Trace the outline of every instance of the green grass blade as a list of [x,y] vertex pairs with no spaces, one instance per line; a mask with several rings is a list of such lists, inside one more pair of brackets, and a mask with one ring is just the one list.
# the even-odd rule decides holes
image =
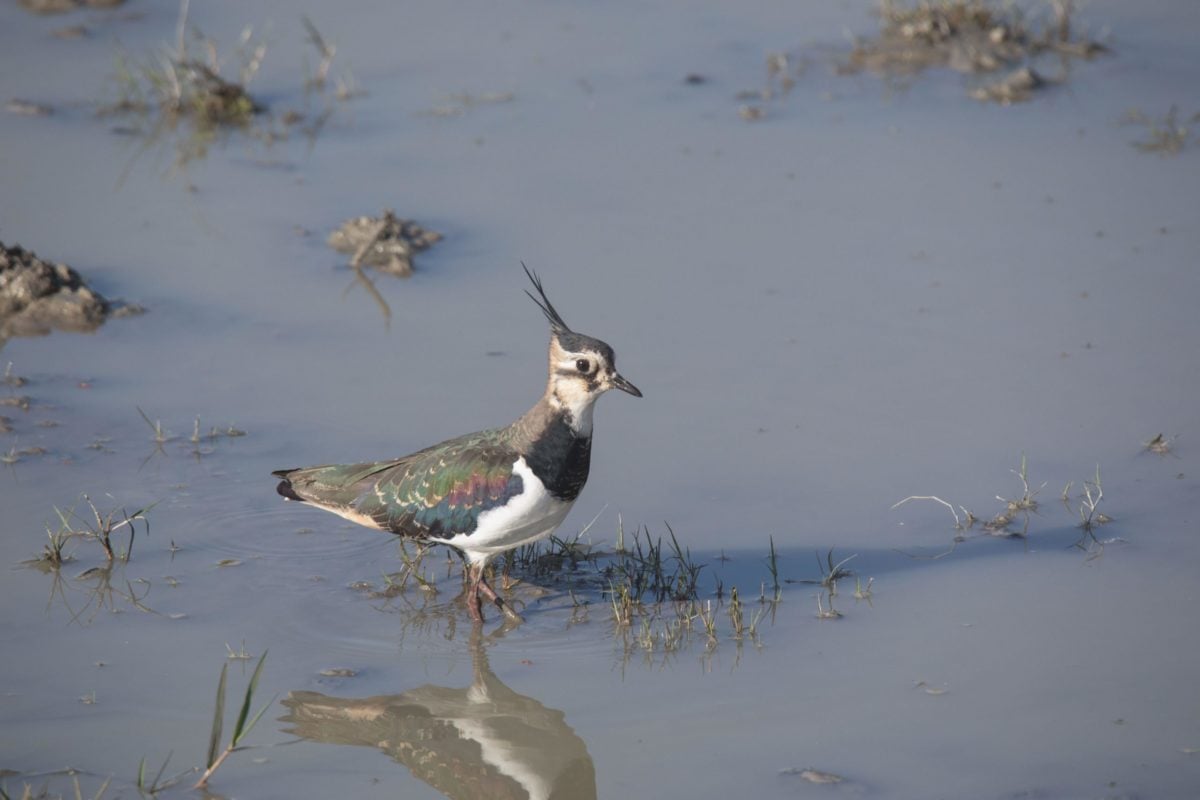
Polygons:
[[156,792],[160,787],[160,782],[165,771],[173,755],[173,750],[171,750],[160,767],[151,786]]
[[206,763],[206,767],[212,767],[218,757],[223,726],[223,713],[228,664],[223,664],[218,685],[216,699],[213,722]]
[[274,704],[279,695],[274,695],[270,701],[262,706],[259,710],[249,721],[245,726],[239,739],[249,734],[253,728],[266,711]]
[[[246,722],[250,709],[253,697],[268,651],[264,651],[258,662],[247,687],[234,729],[231,744],[236,746],[244,735],[249,732]],[[251,728],[261,715],[261,710],[251,723]]]

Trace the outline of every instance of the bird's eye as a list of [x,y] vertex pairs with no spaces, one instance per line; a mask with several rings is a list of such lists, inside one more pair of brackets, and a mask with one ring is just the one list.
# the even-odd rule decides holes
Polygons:
[[579,372],[586,374],[590,372],[591,365],[588,359],[580,359],[576,361],[576,367]]

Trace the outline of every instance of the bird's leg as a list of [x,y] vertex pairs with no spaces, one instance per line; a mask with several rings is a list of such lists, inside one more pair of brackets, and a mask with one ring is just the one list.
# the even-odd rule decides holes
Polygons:
[[468,586],[465,599],[470,617],[477,624],[482,624],[483,620],[481,600],[479,596],[483,573],[483,565],[468,564],[466,568],[468,575]]
[[483,573],[483,566],[480,566],[478,576],[477,592],[481,592],[499,608],[510,621],[519,623],[524,621],[520,615],[498,595],[485,579]]
[[481,602],[479,595],[479,581],[482,576],[482,565],[478,566],[469,561],[464,553],[456,548],[451,548],[463,563],[463,574],[465,581],[464,601],[472,621],[478,624],[483,622]]

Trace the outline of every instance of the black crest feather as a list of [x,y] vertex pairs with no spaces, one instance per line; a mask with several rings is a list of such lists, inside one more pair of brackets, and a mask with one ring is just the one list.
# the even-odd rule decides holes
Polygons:
[[540,278],[521,261],[523,269],[537,291],[537,297],[526,289],[526,294],[537,304],[549,322],[554,334],[569,334],[573,333],[549,300],[544,291]]

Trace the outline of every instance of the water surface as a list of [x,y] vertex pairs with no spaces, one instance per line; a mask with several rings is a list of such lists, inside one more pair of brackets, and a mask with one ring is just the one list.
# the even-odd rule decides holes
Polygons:
[[[0,767],[29,775],[74,766],[94,790],[107,775],[129,796],[140,758],[182,769],[202,761],[225,647],[269,654],[258,695],[276,702],[212,784],[227,796],[473,796],[471,786],[533,797],[558,785],[570,796],[1191,797],[1200,783],[1200,713],[1191,688],[1199,661],[1195,458],[1200,163],[1194,149],[1166,159],[1130,147],[1142,131],[1116,124],[1126,109],[1193,114],[1198,13],[1191,3],[1089,3],[1083,21],[1110,32],[1114,56],[1074,66],[1069,83],[1013,109],[974,103],[956,74],[930,74],[900,91],[870,76],[837,77],[819,61],[756,123],[741,119],[736,92],[765,85],[767,52],[827,52],[875,25],[863,2],[808,9],[786,3],[452,6],[357,2],[304,8],[368,94],[339,106],[312,144],[299,137],[269,147],[237,137],[180,172],[169,144],[147,148],[92,112],[118,93],[111,78],[117,45],[143,55],[175,39],[176,9],[158,4],[40,19],[11,4],[0,9],[0,95],[53,105],[52,117],[0,116],[0,239],[76,267],[104,294],[145,304],[146,316],[112,321],[95,334],[9,340],[0,357],[30,383],[0,392],[30,396],[0,448],[43,447],[0,473],[2,673]],[[647,394],[600,401],[590,483],[563,529],[610,548],[619,524],[673,530],[701,563],[705,595],[736,585],[754,615],[773,536],[782,578],[818,579],[818,551],[874,579],[872,603],[853,600],[853,579],[840,583],[837,620],[817,619],[817,587],[791,582],[754,643],[696,641],[675,653],[627,651],[598,592],[582,616],[559,587],[531,603],[526,626],[473,643],[453,575],[437,570],[439,595],[384,602],[352,587],[400,567],[390,539],[276,498],[270,469],[397,456],[461,432],[510,422],[536,399],[544,383],[545,322],[524,296],[520,260],[537,269],[568,323],[614,345],[621,370]],[[387,719],[395,741],[435,699],[444,719],[485,684],[505,722],[458,721],[489,744],[438,753],[454,770],[423,773],[411,751],[365,746],[377,729],[296,736],[283,699],[314,695],[408,710]],[[379,279],[390,324],[323,238],[345,218],[389,207],[445,234],[408,281]],[[306,108],[302,65],[316,61],[292,4],[191,4],[191,22],[230,46],[246,24],[268,37],[268,57],[250,87],[275,109]],[[81,542],[60,578],[20,566],[85,492],[103,508],[158,503],[106,596],[79,574],[102,563],[96,546]],[[950,512],[931,501],[891,506],[908,495],[937,495],[986,519],[1020,492],[1021,455],[1041,504],[1026,541],[977,536],[940,559],[955,534]],[[1077,551],[1079,493],[1101,468],[1104,553]],[[237,426],[249,435],[191,445],[195,418],[203,428]],[[838,786],[809,785],[796,772],[809,767],[846,777]],[[229,694],[239,696],[254,662],[232,661]],[[139,407],[176,437],[157,450]],[[463,95],[513,97],[430,114]],[[1157,433],[1178,437],[1165,457],[1142,448]],[[52,29],[85,22],[90,38],[60,41]],[[125,601],[126,579],[151,614]]]

